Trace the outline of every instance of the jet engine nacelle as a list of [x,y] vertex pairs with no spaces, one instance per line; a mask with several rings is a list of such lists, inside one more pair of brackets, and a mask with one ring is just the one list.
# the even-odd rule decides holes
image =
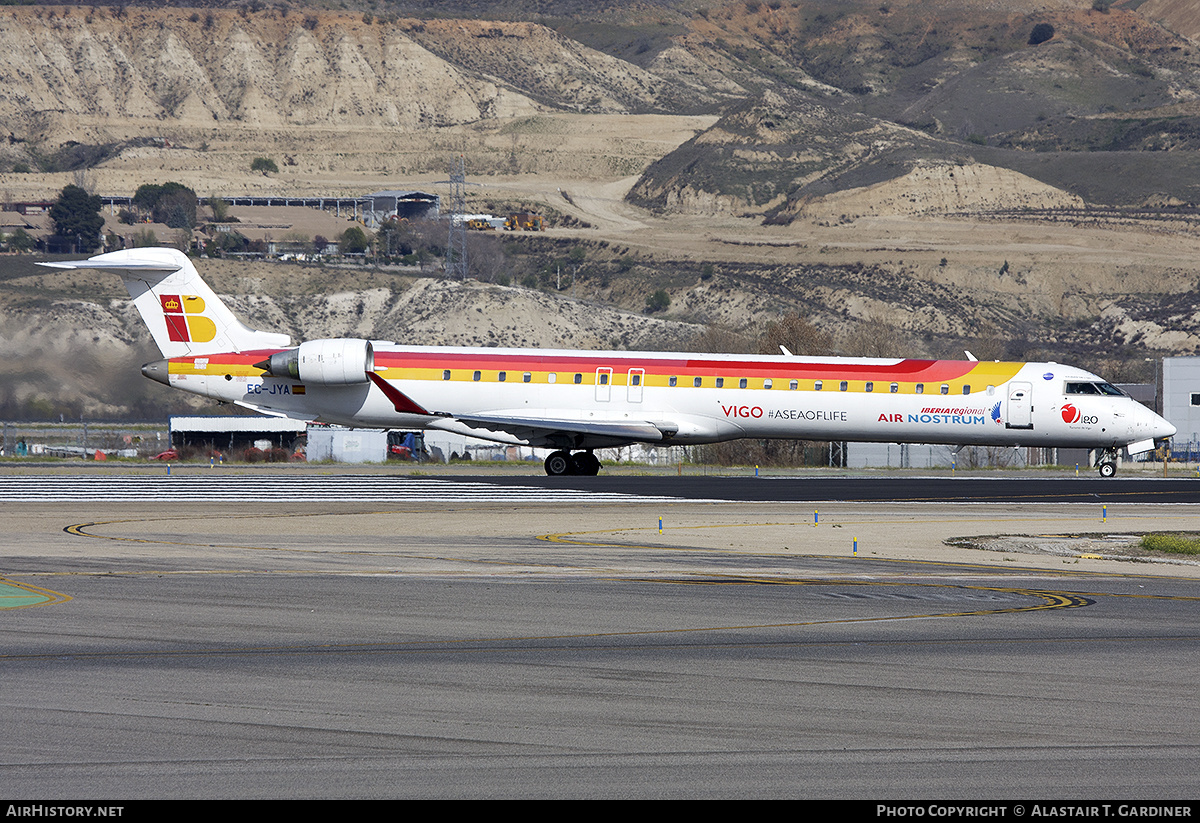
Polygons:
[[269,359],[255,365],[275,377],[290,378],[309,383],[327,385],[343,385],[369,382],[368,373],[374,371],[374,354],[372,344],[368,340],[340,338],[308,341],[295,348],[273,354]]

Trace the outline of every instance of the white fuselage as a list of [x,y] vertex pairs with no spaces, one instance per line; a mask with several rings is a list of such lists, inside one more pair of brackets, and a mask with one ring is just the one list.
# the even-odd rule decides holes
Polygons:
[[[777,438],[979,445],[1113,447],[1169,436],[1175,430],[1165,420],[1088,372],[1054,363],[996,363],[722,355],[386,346],[374,347],[374,373],[427,414],[404,411],[373,382],[331,385],[269,376],[240,364],[218,364],[219,357],[172,359],[171,386],[259,409],[347,425],[401,428],[440,428],[502,442],[574,448],[594,448],[638,441],[691,444],[742,438]],[[661,436],[638,437],[633,426],[655,426]]]

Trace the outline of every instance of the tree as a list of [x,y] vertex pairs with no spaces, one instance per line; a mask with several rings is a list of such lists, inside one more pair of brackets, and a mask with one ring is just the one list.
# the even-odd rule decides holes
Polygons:
[[148,228],[134,234],[131,238],[131,247],[154,247],[159,246],[159,241],[154,231]]
[[132,198],[132,204],[143,212],[149,212],[155,222],[163,223],[172,228],[191,229],[196,225],[197,199],[195,192],[187,186],[177,182],[169,182],[162,184],[145,184],[139,187]]
[[24,228],[19,227],[10,235],[4,239],[4,243],[9,250],[22,252],[31,250],[35,247],[36,243],[33,237],[26,232]]
[[181,229],[191,229],[196,225],[197,199],[194,192],[177,190],[163,195],[156,203],[152,212],[154,221],[163,223],[172,228]]
[[1029,45],[1038,45],[1053,38],[1055,33],[1054,27],[1048,23],[1039,23],[1033,27],[1028,42]]
[[646,298],[645,313],[650,314],[666,310],[670,304],[670,298],[668,293],[663,289],[659,289]]
[[798,313],[793,313],[769,324],[759,339],[758,350],[760,354],[781,354],[781,344],[795,355],[828,356],[832,354],[833,342],[830,335],[815,327]]
[[261,172],[265,176],[272,173],[278,173],[278,166],[274,160],[266,157],[255,157],[251,164],[251,171]]
[[344,231],[340,237],[339,246],[339,252],[343,254],[362,254],[366,252],[369,245],[369,239],[363,229],[357,226],[352,226]]
[[230,218],[229,214],[230,204],[226,201],[217,197],[210,197],[208,203],[213,215],[214,222],[218,223],[233,222]]
[[100,234],[105,220],[100,214],[102,203],[102,197],[90,195],[83,189],[74,185],[67,185],[51,208],[49,214],[55,225],[56,234],[74,240],[76,244],[76,252],[83,253],[93,251],[100,246]]
[[377,233],[378,248],[380,253],[386,256],[404,256],[412,253],[417,240],[408,220],[393,216],[382,222]]
[[842,345],[842,354],[854,357],[903,357],[904,342],[895,327],[891,325],[881,316],[873,314],[856,325],[846,336]]

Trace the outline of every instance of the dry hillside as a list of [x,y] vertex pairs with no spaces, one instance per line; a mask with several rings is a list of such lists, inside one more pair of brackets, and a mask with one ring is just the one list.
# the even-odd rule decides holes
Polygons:
[[[201,264],[246,318],[303,337],[350,334],[417,342],[630,347],[684,345],[693,338],[748,346],[770,319],[793,311],[809,316],[845,353],[955,356],[965,346],[981,356],[1065,358],[1090,364],[1116,379],[1150,378],[1146,357],[1199,351],[1200,54],[1191,4],[1157,0],[1093,10],[1091,1],[807,0],[708,3],[547,0],[524,7],[488,0],[463,0],[463,19],[446,19],[431,0],[408,0],[379,10],[331,11],[298,8],[0,7],[0,111],[7,138],[0,147],[0,200],[44,200],[77,180],[104,194],[129,194],[143,183],[183,182],[200,194],[360,194],[385,187],[441,190],[452,161],[466,157],[469,207],[532,205],[560,218],[546,235],[493,241],[486,277],[512,285],[423,281],[416,272]],[[83,276],[48,276],[6,259],[0,263],[1,404],[11,412],[61,407],[91,414],[158,413],[171,396],[137,375],[136,366],[155,355],[113,281]],[[646,297],[660,288],[671,296],[665,315],[644,316]],[[257,155],[278,160],[276,175],[249,171]],[[574,252],[572,277],[559,293],[563,263]],[[1053,38],[1029,43],[1040,24],[1053,25]]]

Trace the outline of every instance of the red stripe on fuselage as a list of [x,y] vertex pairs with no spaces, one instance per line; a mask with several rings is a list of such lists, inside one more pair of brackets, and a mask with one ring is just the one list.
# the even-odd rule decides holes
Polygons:
[[968,361],[951,361],[906,359],[890,365],[851,363],[794,362],[782,359],[746,360],[720,360],[642,357],[625,355],[599,356],[590,353],[580,356],[521,354],[480,354],[456,352],[375,351],[376,365],[391,368],[422,368],[593,372],[600,368],[612,368],[619,371],[637,367],[655,374],[674,374],[682,376],[785,376],[810,379],[829,379],[837,377],[859,380],[934,382],[956,379],[970,372],[974,364]]
[[[969,373],[976,364],[968,361],[907,359],[888,365],[841,362],[799,362],[781,358],[722,360],[697,358],[653,357],[619,354],[608,356],[586,353],[579,355],[541,355],[531,352],[503,354],[437,351],[375,351],[376,366],[391,368],[558,372],[594,372],[600,368],[611,368],[618,372],[642,368],[649,374],[682,376],[763,377],[813,379],[846,379],[866,381],[941,382],[957,379]],[[221,365],[244,366],[260,362],[281,349],[265,349],[237,353],[229,352],[206,355],[210,368]]]

